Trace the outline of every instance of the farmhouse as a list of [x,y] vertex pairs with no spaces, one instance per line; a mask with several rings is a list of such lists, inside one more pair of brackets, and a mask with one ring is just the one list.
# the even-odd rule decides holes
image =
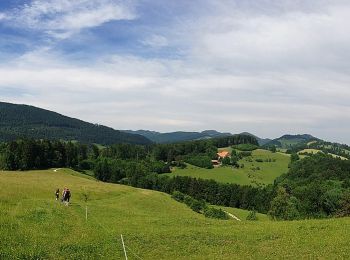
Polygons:
[[218,167],[220,164],[219,160],[211,160],[212,164],[214,167]]
[[219,159],[222,159],[230,156],[230,153],[227,151],[222,151],[218,153],[217,154]]

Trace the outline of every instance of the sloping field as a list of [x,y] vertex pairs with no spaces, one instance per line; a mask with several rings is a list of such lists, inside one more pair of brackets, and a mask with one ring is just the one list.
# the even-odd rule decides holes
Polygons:
[[[305,149],[303,150],[298,152],[299,155],[300,153],[301,158],[307,157],[305,156],[307,155],[302,155],[304,153],[315,154],[320,152],[323,153],[321,150],[315,149]],[[339,158],[343,160],[348,160],[348,159],[342,156],[336,155],[337,154],[327,153],[330,155],[335,158]]]
[[[213,179],[219,182],[228,183],[235,183],[243,185],[272,184],[275,179],[282,174],[288,172],[288,165],[290,161],[290,157],[281,153],[273,153],[269,151],[261,149],[257,149],[252,152],[252,156],[243,159],[239,161],[239,164],[245,166],[242,168],[222,167],[211,169],[205,169],[189,165],[184,169],[174,169],[172,173],[168,174],[170,176],[188,176],[206,179]],[[260,158],[264,162],[257,162]],[[265,161],[270,159],[272,161]]]
[[[350,242],[350,218],[336,219],[286,222],[273,222],[268,220],[252,222],[247,221],[221,220],[206,219],[202,215],[195,213],[186,206],[171,199],[169,195],[157,192],[98,182],[70,170],[46,171],[16,172],[0,172],[0,259],[124,259],[120,237],[123,234],[127,248],[129,259],[298,259],[302,258],[341,259],[348,259],[350,255],[348,246]],[[54,200],[55,188],[67,186],[72,190],[72,203],[69,208]],[[82,197],[84,190],[90,193],[88,204],[88,222],[85,221],[85,203]],[[246,212],[233,209],[235,214],[246,214]]]

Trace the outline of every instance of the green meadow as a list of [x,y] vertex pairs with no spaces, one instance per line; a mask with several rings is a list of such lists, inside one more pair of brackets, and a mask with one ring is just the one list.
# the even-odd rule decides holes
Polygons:
[[[252,156],[246,157],[239,161],[239,164],[245,166],[242,168],[233,168],[228,166],[209,169],[200,168],[192,165],[187,165],[187,168],[183,169],[174,168],[172,172],[166,175],[173,176],[188,176],[206,179],[213,179],[219,182],[226,183],[234,183],[244,185],[272,184],[275,179],[282,174],[287,172],[290,159],[289,155],[281,153],[273,153],[269,151],[261,149],[257,149],[252,152]],[[257,162],[260,158],[264,162]],[[231,150],[227,149],[225,150],[229,151]]]
[[[243,221],[206,219],[203,215],[194,212],[185,205],[172,200],[169,195],[158,192],[99,182],[89,177],[70,170],[63,169],[56,171],[0,172],[0,259],[124,259],[120,237],[123,233],[129,259],[279,259],[322,258],[320,259],[350,258],[348,247],[350,243],[350,218],[283,222],[272,222],[264,215],[258,214],[259,221],[245,221],[248,211],[226,208],[224,209],[240,217]],[[67,185],[72,191],[72,204],[67,207],[54,200],[54,192],[57,187],[62,188]],[[87,194],[88,220],[85,219],[85,204],[83,194]]]
[[[305,155],[305,153],[308,154],[312,154],[321,153],[319,152],[324,153],[320,150],[316,149],[305,149],[298,152],[298,153],[300,157],[300,158],[304,158],[308,155]],[[339,158],[343,160],[349,160],[346,158],[335,154],[329,153],[328,154],[335,158]]]

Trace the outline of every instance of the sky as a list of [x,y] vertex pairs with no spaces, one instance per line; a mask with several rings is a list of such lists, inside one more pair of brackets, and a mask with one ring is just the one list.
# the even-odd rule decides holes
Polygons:
[[163,132],[176,131],[200,131],[208,129],[234,133],[247,131],[262,137],[276,138],[284,134],[308,133],[323,139],[350,144],[350,2],[343,0],[186,0],[169,1],[153,0],[9,0],[0,2],[0,101],[33,105],[90,122],[102,124],[118,129],[145,129]]

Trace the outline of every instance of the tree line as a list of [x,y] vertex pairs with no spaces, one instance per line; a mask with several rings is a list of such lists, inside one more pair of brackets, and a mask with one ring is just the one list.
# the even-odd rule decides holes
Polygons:
[[82,168],[88,159],[96,159],[99,155],[99,150],[97,146],[93,145],[87,145],[78,143],[57,141],[44,140],[22,139],[24,140],[19,140],[1,144],[0,149],[0,169],[9,170],[20,170],[43,169],[51,168],[55,167]]

